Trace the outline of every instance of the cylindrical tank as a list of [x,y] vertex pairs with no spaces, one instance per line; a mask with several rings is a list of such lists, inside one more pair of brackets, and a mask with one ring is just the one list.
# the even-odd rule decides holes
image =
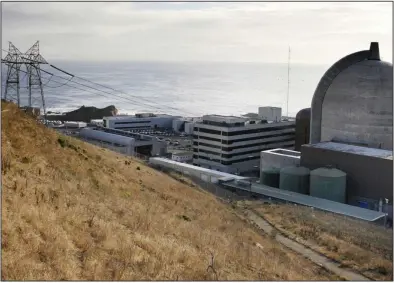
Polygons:
[[303,144],[308,144],[309,142],[310,128],[310,122],[311,108],[307,108],[299,111],[296,116],[295,137],[295,149],[296,151],[300,151]]
[[280,170],[280,176],[279,189],[291,191],[303,194],[309,194],[309,186],[310,170],[307,168],[298,166],[296,167],[285,167]]
[[346,203],[346,173],[340,170],[333,168],[320,168],[313,170],[310,174],[310,195],[312,196],[326,199],[342,203]]
[[263,185],[269,186],[270,187],[279,188],[280,173],[280,169],[272,167],[273,168],[268,168],[264,169],[261,171],[260,182]]

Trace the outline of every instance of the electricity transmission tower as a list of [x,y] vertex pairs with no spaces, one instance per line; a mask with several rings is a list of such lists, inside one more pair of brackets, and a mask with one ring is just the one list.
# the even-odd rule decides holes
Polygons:
[[48,64],[46,60],[40,55],[39,50],[39,40],[25,53],[24,59],[27,61],[25,63],[27,68],[29,85],[28,87],[29,91],[29,95],[28,106],[32,107],[34,102],[32,101],[35,95],[34,91],[39,89],[39,94],[38,94],[41,98],[44,115],[46,115],[46,110],[45,101],[40,68],[40,64]]
[[37,41],[27,52],[22,54],[10,41],[8,55],[1,61],[8,66],[7,76],[4,95],[4,100],[15,102],[19,107],[21,106],[20,91],[20,77],[21,67],[25,64],[27,72],[26,73],[28,81],[28,89],[29,93],[28,98],[28,107],[33,107],[38,97],[41,99],[44,116],[46,115],[46,110],[44,94],[42,81],[40,67],[41,64],[48,64],[46,60],[40,55],[39,48],[39,41]]
[[6,82],[4,93],[4,100],[16,102],[17,105],[20,106],[20,84],[19,75],[21,67],[24,62],[22,54],[10,41],[9,44],[9,49],[8,53],[2,62],[7,66],[8,66]]

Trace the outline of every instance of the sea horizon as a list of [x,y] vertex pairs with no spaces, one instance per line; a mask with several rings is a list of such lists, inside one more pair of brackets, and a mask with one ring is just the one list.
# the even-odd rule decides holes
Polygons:
[[[130,61],[125,62],[107,61],[86,61],[53,60],[49,63],[75,76],[75,79],[45,64],[40,67],[55,75],[51,79],[49,74],[42,72],[46,107],[46,111],[59,112],[67,112],[83,106],[91,106],[102,108],[113,104],[121,114],[133,114],[140,112],[164,113],[185,116],[201,116],[207,114],[232,115],[237,116],[251,112],[255,114],[260,106],[270,106],[281,107],[283,115],[287,115],[288,64],[284,63],[236,62],[200,62]],[[290,65],[289,104],[289,116],[295,116],[299,110],[310,107],[312,97],[315,89],[320,79],[328,67],[323,65],[313,65],[294,63]],[[21,98],[22,104],[27,104],[27,81],[22,80],[25,74],[21,73]],[[35,106],[40,104],[39,92],[35,91]],[[4,89],[6,72],[3,72],[3,87]],[[77,77],[86,79],[99,85],[82,80]]]

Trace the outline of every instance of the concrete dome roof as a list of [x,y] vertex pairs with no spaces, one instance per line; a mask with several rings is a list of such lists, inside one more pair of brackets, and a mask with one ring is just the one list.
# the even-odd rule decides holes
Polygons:
[[333,141],[358,144],[385,149],[392,149],[393,106],[393,68],[391,63],[380,61],[378,43],[371,43],[371,49],[351,54],[336,62],[325,74],[318,85],[313,98],[311,114],[311,144],[323,141]]
[[310,119],[311,108],[305,108],[301,110],[296,114],[296,120],[305,119]]

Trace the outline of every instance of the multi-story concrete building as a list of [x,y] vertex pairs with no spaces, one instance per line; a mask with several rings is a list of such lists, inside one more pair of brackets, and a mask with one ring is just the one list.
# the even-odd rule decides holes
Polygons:
[[229,116],[209,115],[203,116],[201,122],[195,123],[193,137],[193,164],[207,168],[218,170],[224,172],[241,174],[245,172],[258,171],[259,166],[260,152],[264,150],[279,148],[283,148],[294,149],[295,139],[295,121],[285,121],[275,122],[263,120],[253,120],[246,118]]
[[171,129],[172,127],[173,120],[181,116],[174,116],[163,114],[141,113],[140,114],[132,115],[104,117],[103,120],[103,124],[105,128],[117,129],[126,130],[142,129],[153,128],[164,128]]

